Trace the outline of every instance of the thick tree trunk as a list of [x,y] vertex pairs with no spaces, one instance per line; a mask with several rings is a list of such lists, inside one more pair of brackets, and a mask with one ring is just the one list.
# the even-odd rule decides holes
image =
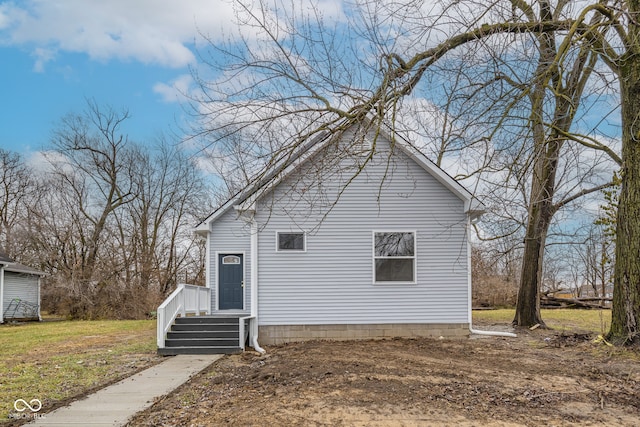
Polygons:
[[[543,257],[544,243],[541,238],[533,236],[533,231],[531,237],[525,237],[525,243],[520,285],[517,298],[516,311],[513,324],[517,326],[532,326],[536,324],[544,324],[540,315],[539,292],[539,288]],[[532,224],[530,219],[531,229],[536,227]]]
[[[556,55],[553,33],[541,33],[538,38],[540,55],[536,73],[536,81],[531,97],[531,112],[530,119],[534,148],[534,162],[533,166],[527,225],[524,242],[524,250],[515,316],[513,322],[515,326],[529,327],[538,324],[544,325],[540,313],[539,296],[547,232],[552,215],[553,201],[553,196],[555,189],[555,171],[557,167],[559,144],[549,141],[545,132],[544,117],[544,105],[548,79],[550,74],[548,66]],[[547,3],[541,10],[541,20],[547,19],[552,15]]]
[[[559,160],[564,141],[562,134],[569,131],[573,122],[576,109],[593,68],[596,58],[587,46],[581,48],[568,74],[564,78],[562,72],[553,65],[558,54],[555,43],[555,33],[540,33],[538,37],[540,55],[536,72],[536,81],[531,96],[531,111],[530,122],[535,152],[527,227],[525,236],[523,260],[520,285],[513,324],[517,326],[529,327],[537,324],[544,325],[540,312],[540,291],[543,275],[544,254],[547,235],[553,216],[560,205],[554,205],[553,200],[556,188],[556,177]],[[540,3],[540,21],[544,22],[553,19],[552,5],[545,1]],[[545,115],[549,106],[544,106],[551,98],[555,104],[551,125],[546,124]],[[549,87],[555,88],[555,92],[549,97]],[[595,17],[594,23],[600,19]]]
[[549,142],[544,146],[545,150],[537,156],[533,174],[529,212],[524,244],[523,264],[521,270],[520,284],[516,306],[516,311],[513,324],[517,326],[528,327],[538,324],[544,325],[540,312],[539,294],[542,277],[546,237],[554,211],[553,199],[558,158],[561,142]]
[[[622,155],[623,163],[621,177],[621,186],[617,218],[616,241],[616,260],[614,272],[614,286],[612,322],[608,338],[617,343],[627,343],[640,342],[640,52],[640,29],[634,24],[629,23],[630,40],[636,41],[636,45],[630,48],[621,61],[620,74],[620,82],[622,117]],[[635,2],[630,2],[630,9],[632,4],[639,10],[640,6]]]

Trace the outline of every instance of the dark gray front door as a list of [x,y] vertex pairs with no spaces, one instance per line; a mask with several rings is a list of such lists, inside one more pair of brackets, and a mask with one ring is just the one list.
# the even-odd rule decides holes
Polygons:
[[243,309],[243,288],[244,284],[243,269],[243,254],[219,254],[218,264],[219,270],[219,310],[232,309]]

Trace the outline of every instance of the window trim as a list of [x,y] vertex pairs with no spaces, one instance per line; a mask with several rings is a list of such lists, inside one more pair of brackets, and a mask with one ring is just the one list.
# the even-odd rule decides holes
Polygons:
[[[371,251],[372,255],[372,282],[376,285],[400,285],[417,284],[417,260],[418,256],[417,245],[417,230],[391,230],[386,229],[382,230],[372,230],[372,247]],[[409,233],[413,234],[413,246],[414,244],[413,256],[376,256],[375,248],[376,240],[376,235],[381,233]],[[413,260],[413,281],[376,281],[376,259],[409,259]]]
[[[288,231],[281,230],[275,232],[275,251],[278,253],[307,253],[307,233],[303,231],[292,231],[288,230]],[[281,249],[279,243],[279,238],[280,234],[302,234],[303,238],[303,249]]]
[[[228,254],[222,258],[222,264],[225,265],[237,265],[242,263],[238,254]],[[234,262],[225,262],[225,260],[228,258],[233,258],[234,260]],[[235,262],[237,260],[239,262]]]

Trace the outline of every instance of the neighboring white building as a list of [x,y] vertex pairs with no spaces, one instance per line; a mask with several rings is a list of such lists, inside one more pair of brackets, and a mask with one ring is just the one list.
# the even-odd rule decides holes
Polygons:
[[0,300],[2,309],[0,313],[0,323],[13,320],[41,320],[40,307],[40,291],[41,279],[45,274],[32,268],[18,263],[14,261],[5,254],[0,252]]
[[[355,129],[336,141],[335,137],[317,138],[299,151],[295,157],[278,165],[257,184],[240,192],[198,225],[197,233],[207,239],[207,284],[211,298],[210,314],[229,314],[253,317],[251,335],[258,336],[260,344],[273,344],[310,339],[343,339],[405,336],[465,336],[469,334],[471,293],[469,236],[471,222],[481,215],[482,207],[469,192],[404,139],[390,134],[368,135],[363,146],[355,143]],[[350,156],[341,154],[350,149]]]

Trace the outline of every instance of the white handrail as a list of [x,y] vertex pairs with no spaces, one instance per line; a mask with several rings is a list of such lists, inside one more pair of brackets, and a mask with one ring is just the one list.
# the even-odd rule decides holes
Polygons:
[[188,314],[194,314],[199,315],[203,313],[210,314],[210,289],[205,287],[185,284],[179,284],[176,290],[172,292],[158,308],[157,313],[157,344],[158,348],[164,348],[166,334],[174,321],[178,315],[185,316]]

